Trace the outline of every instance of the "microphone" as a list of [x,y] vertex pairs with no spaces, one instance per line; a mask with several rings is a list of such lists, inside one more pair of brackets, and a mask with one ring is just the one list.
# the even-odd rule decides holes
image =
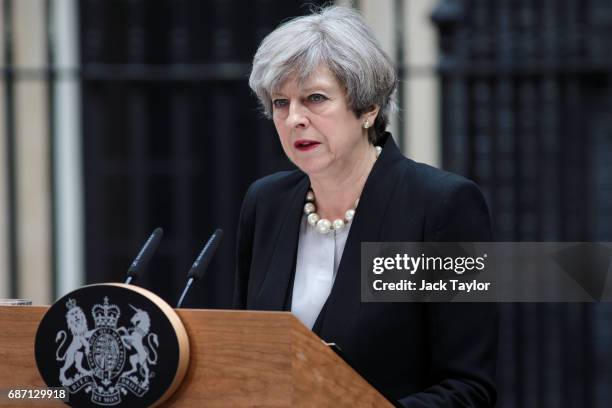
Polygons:
[[149,237],[132,263],[127,272],[127,278],[124,284],[130,284],[146,267],[159,244],[163,235],[163,228],[156,228]]
[[223,230],[219,229],[216,229],[196,259],[188,273],[188,281],[177,304],[176,308],[180,308],[189,289],[194,281],[198,280],[202,277],[206,270],[214,255],[220,241],[223,235]]

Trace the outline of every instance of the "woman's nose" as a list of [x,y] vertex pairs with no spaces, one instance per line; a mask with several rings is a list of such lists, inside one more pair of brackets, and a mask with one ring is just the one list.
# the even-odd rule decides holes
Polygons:
[[289,106],[289,110],[288,115],[286,121],[287,125],[291,127],[306,127],[308,123],[308,119],[305,107],[299,102],[291,102]]

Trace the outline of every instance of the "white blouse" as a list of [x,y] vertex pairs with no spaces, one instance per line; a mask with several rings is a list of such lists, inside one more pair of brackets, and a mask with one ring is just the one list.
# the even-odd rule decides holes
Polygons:
[[331,291],[338,269],[348,234],[350,229],[351,223],[338,232],[334,231],[324,235],[317,232],[312,226],[308,225],[307,216],[303,214],[301,222],[292,297],[291,312],[305,325],[311,330]]

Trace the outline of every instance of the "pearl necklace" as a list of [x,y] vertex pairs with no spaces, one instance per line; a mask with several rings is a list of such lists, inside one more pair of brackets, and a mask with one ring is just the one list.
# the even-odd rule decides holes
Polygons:
[[[353,220],[359,202],[359,198],[355,199],[354,207],[347,210],[345,213],[344,219],[336,219],[332,222],[324,217],[322,220],[316,212],[315,198],[313,190],[310,188],[306,196],[306,203],[304,206],[304,214],[306,214],[309,225],[315,228],[318,233],[325,235],[331,231],[335,232],[342,229]],[[382,150],[382,147],[376,145],[376,158],[378,158]]]

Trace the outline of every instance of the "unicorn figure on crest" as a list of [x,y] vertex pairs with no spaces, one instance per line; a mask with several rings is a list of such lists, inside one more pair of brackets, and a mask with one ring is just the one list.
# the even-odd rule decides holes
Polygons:
[[[127,330],[122,327],[117,330],[127,350],[133,350],[137,351],[129,357],[131,368],[120,376],[127,377],[137,372],[143,379],[141,386],[146,389],[149,383],[150,373],[149,364],[154,365],[157,363],[157,354],[156,350],[159,346],[157,334],[153,333],[149,333],[150,327],[150,318],[147,312],[130,305],[129,306],[136,312],[130,320],[134,327]],[[145,337],[148,344],[148,348],[144,343]],[[150,352],[154,356],[151,358]]]

